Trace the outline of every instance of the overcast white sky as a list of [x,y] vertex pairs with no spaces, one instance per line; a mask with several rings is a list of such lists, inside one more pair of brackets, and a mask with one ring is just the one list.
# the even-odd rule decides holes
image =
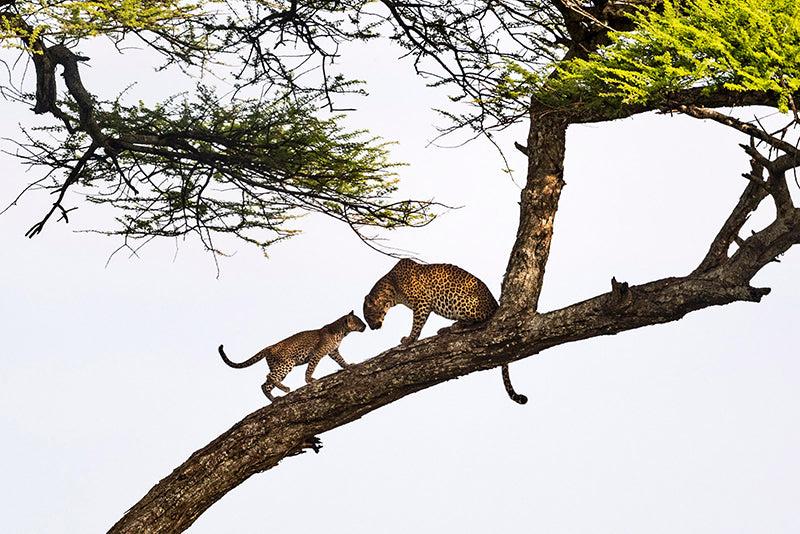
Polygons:
[[[498,370],[475,374],[413,395],[323,436],[322,453],[301,455],[245,482],[206,512],[188,531],[194,534],[288,532],[370,533],[374,532],[717,533],[746,532],[795,533],[800,531],[800,372],[796,335],[800,255],[794,250],[759,274],[755,284],[774,289],[760,304],[737,304],[697,312],[678,322],[559,347],[512,365],[512,381],[531,401],[522,407],[507,399]],[[119,254],[105,265],[118,240],[71,230],[103,225],[102,214],[82,205],[69,226],[54,223],[32,241],[22,235],[45,211],[50,199],[31,194],[0,218],[3,259],[0,269],[0,469],[5,490],[0,503],[3,531],[17,533],[103,533],[134,503],[193,452],[267,402],[260,390],[267,364],[236,371],[222,364],[215,349],[221,342],[237,361],[295,332],[318,327],[353,309],[360,315],[363,296],[395,261],[369,249],[342,225],[313,215],[298,222],[305,234],[271,248],[269,258],[241,243],[222,246],[234,255],[221,259],[219,279],[212,258],[193,242],[154,242],[133,260]],[[612,276],[633,284],[691,272],[742,190],[746,159],[736,144],[745,140],[717,126],[679,117],[649,115],[608,124],[570,127],[565,182],[541,304],[543,312],[609,291]],[[463,206],[423,229],[388,234],[392,246],[413,251],[423,261],[456,263],[484,280],[497,297],[516,229],[519,189],[504,172],[496,150],[482,140],[457,149],[427,148],[437,117],[428,108],[444,105],[390,54],[373,45],[352,58],[372,94],[352,117],[353,123],[398,144],[393,150],[397,159],[411,164],[400,170],[404,194]],[[88,89],[108,95],[139,78],[138,91],[182,87],[179,78],[98,54],[84,74]],[[411,311],[395,307],[381,330],[350,334],[340,349],[347,362],[361,362],[392,346],[410,331]],[[34,176],[9,156],[0,155],[0,200],[5,207]],[[4,101],[0,137],[12,137],[31,113]],[[512,148],[512,140],[525,141],[524,124],[498,138],[523,181],[525,159]],[[303,370],[295,370],[285,382],[294,388],[303,384]],[[339,368],[327,358],[315,373],[319,377]],[[422,335],[431,335],[447,321],[431,319]],[[739,112],[748,118],[765,109]]]

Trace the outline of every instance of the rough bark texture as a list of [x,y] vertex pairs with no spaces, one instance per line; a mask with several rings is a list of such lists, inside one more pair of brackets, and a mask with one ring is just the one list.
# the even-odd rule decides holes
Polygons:
[[566,139],[567,119],[551,110],[534,108],[531,112],[531,125],[525,151],[529,160],[526,186],[522,191],[520,203],[520,219],[516,240],[511,252],[500,298],[501,314],[505,316],[524,309],[536,310],[553,233],[554,220],[563,184],[563,174]]

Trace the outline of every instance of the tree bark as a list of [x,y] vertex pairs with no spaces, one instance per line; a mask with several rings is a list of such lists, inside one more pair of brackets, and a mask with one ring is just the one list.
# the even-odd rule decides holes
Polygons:
[[563,174],[568,120],[559,112],[537,106],[535,102],[531,109],[529,134],[525,150],[529,160],[526,185],[521,192],[519,225],[515,242],[511,251],[500,297],[500,316],[507,316],[526,309],[536,311],[552,238],[554,221],[563,184]]

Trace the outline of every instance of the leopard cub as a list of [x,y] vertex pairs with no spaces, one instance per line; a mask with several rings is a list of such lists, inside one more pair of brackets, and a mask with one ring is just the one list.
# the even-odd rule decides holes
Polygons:
[[281,382],[294,367],[308,363],[308,367],[305,374],[306,383],[311,383],[314,379],[312,375],[317,365],[325,355],[329,355],[343,368],[348,365],[337,350],[344,337],[352,331],[364,332],[366,326],[362,320],[352,312],[319,329],[300,332],[262,350],[246,361],[239,363],[229,360],[223,349],[223,345],[219,346],[218,350],[224,362],[233,368],[244,368],[252,365],[262,359],[266,359],[270,370],[265,382],[261,387],[263,392],[270,400],[274,400],[271,390],[276,387],[287,393],[291,390]]

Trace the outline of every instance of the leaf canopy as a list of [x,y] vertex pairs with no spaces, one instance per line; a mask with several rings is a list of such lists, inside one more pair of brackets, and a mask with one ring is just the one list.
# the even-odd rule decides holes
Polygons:
[[[779,108],[786,112],[792,94],[800,90],[800,4],[794,0],[695,0],[675,1],[665,0],[662,10],[640,9],[633,17],[636,28],[632,31],[610,33],[611,44],[602,48],[588,58],[577,58],[560,65],[557,75],[548,79],[522,71],[527,82],[539,85],[541,98],[558,103],[581,101],[588,105],[619,106],[633,104],[666,104],[674,93],[685,89],[701,87],[711,90],[723,88],[728,90],[772,92],[778,95]],[[521,68],[509,69],[508,79],[519,78]]]

